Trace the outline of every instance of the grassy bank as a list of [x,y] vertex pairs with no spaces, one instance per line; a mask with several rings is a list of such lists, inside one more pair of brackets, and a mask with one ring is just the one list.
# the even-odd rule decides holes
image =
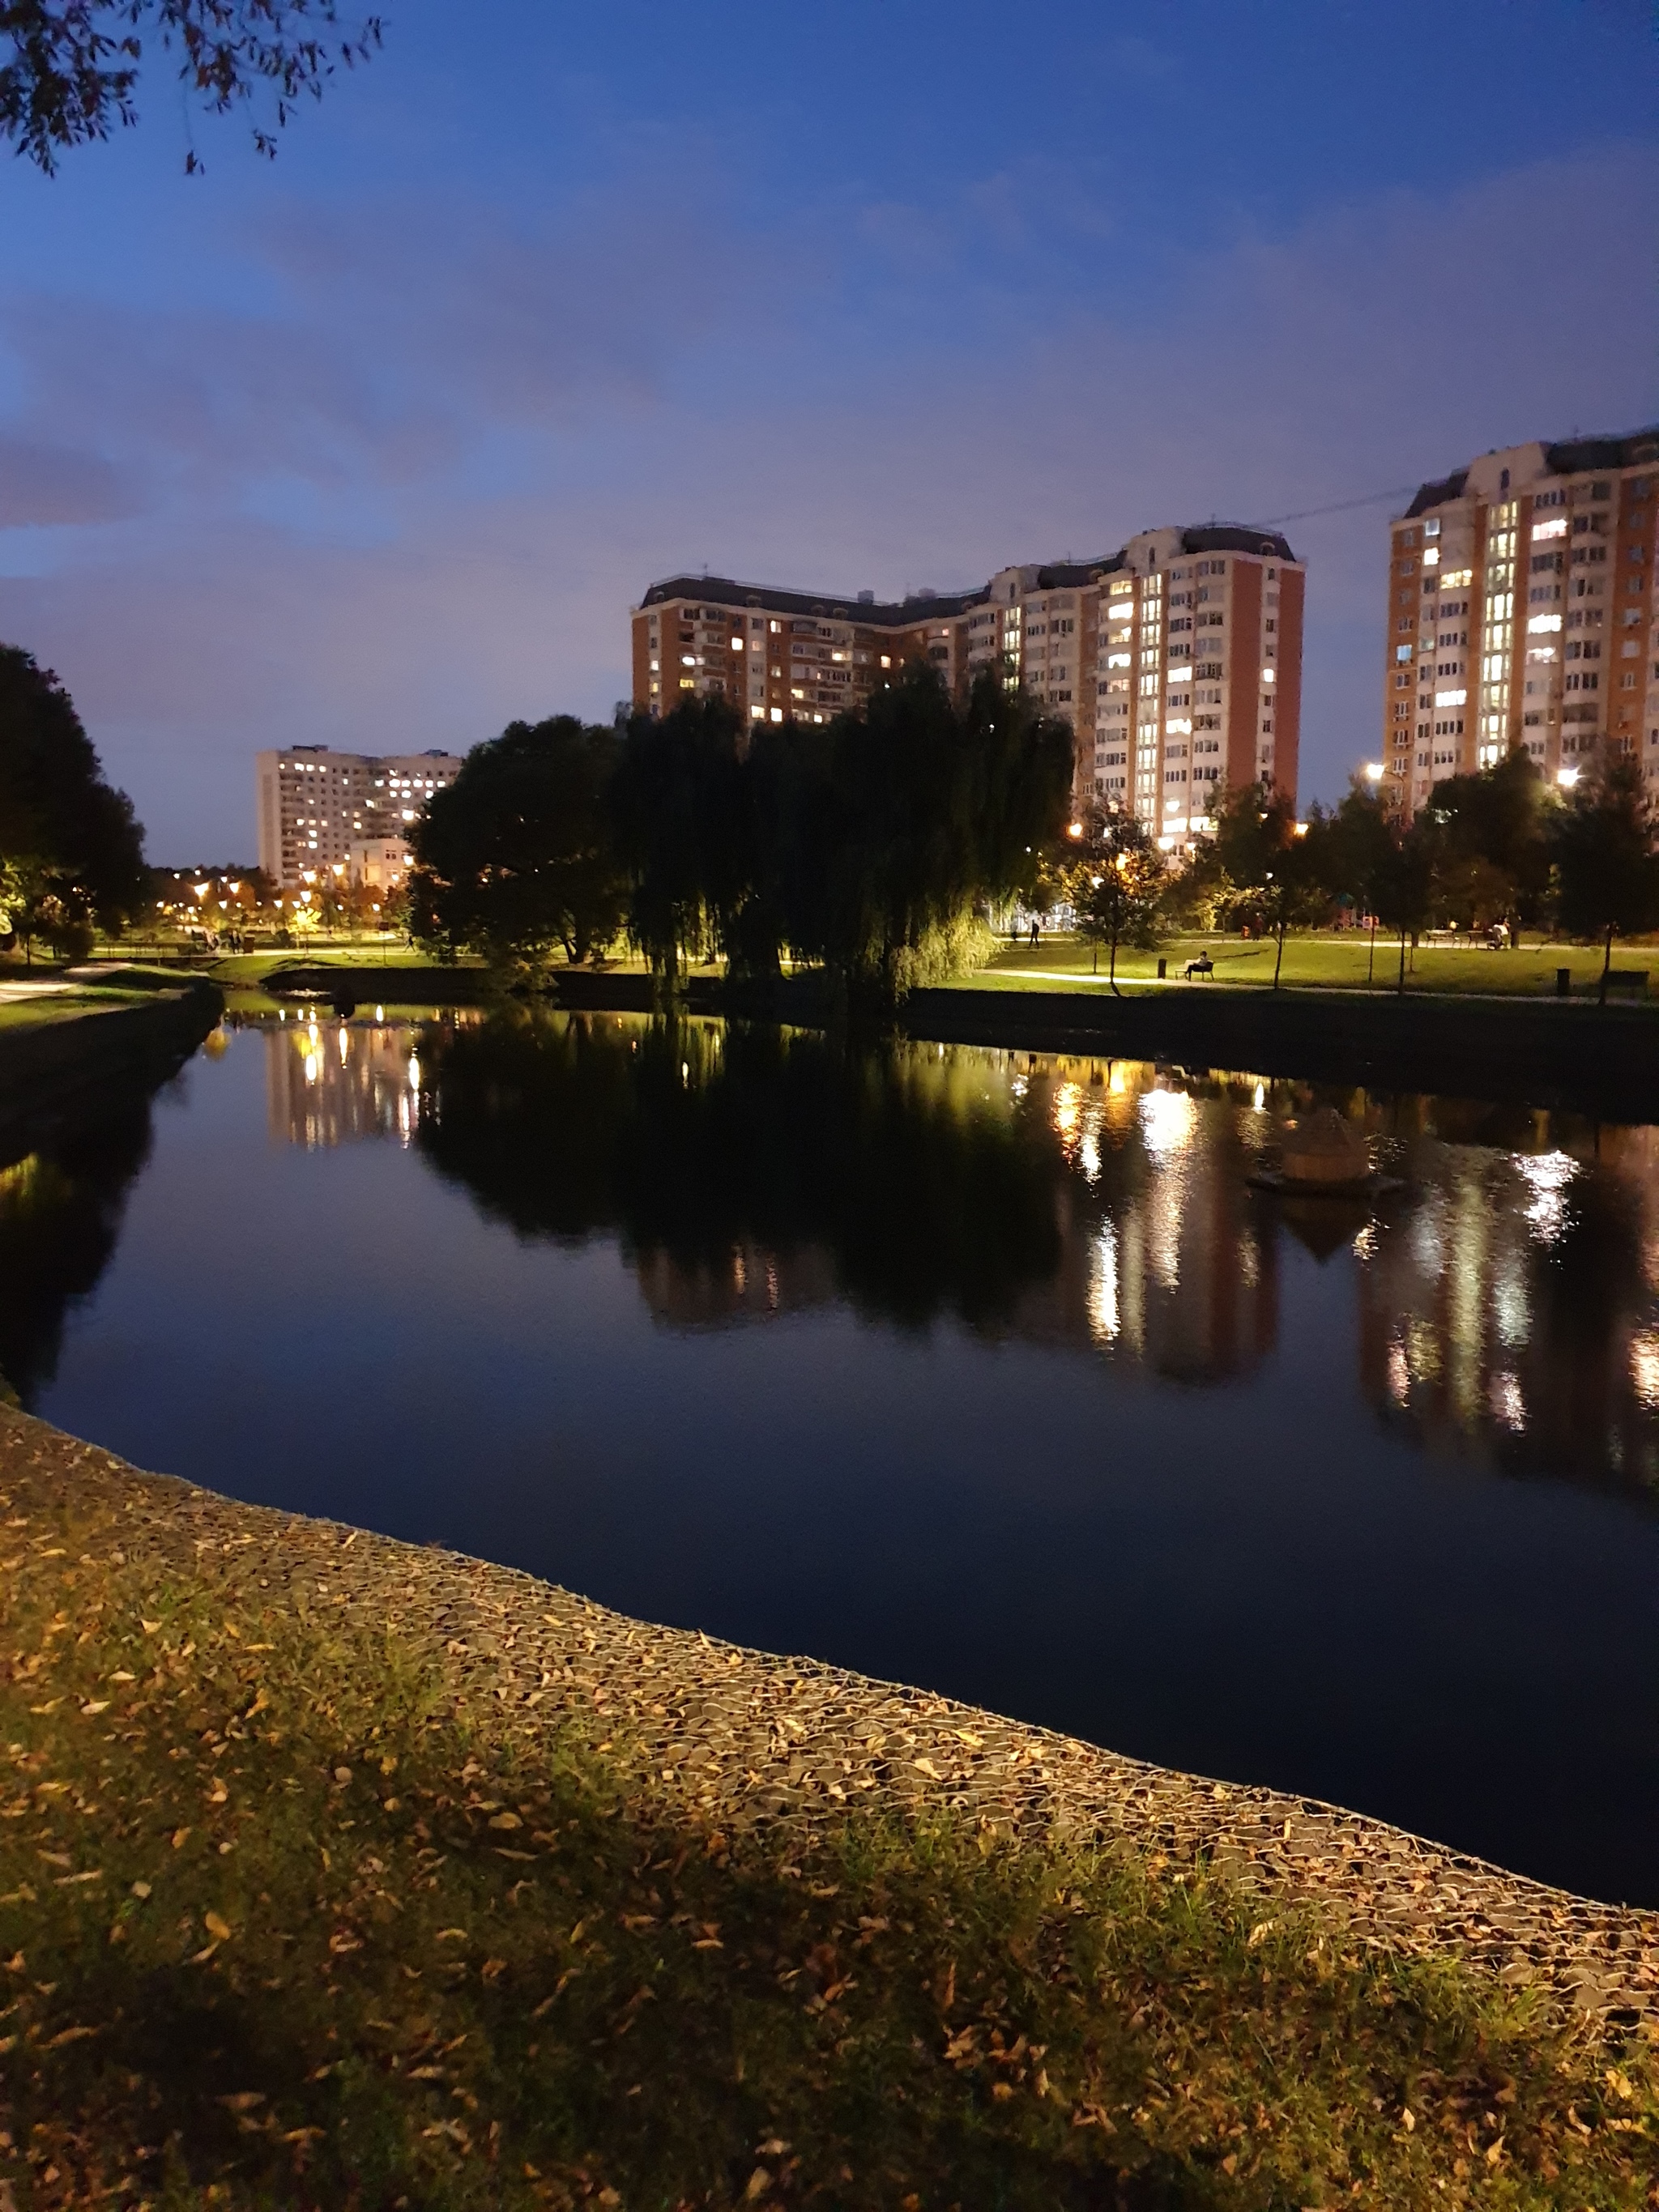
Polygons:
[[[1540,995],[1553,994],[1558,968],[1570,969],[1575,996],[1594,993],[1603,964],[1601,948],[1531,942],[1504,953],[1468,948],[1422,948],[1408,959],[1407,990],[1425,994]],[[1185,935],[1167,939],[1153,951],[1120,950],[1116,971],[1120,984],[1156,985],[1158,961],[1165,961],[1167,977],[1183,988],[1272,987],[1276,946],[1231,937]],[[1398,979],[1398,941],[1378,937],[1373,963],[1367,939],[1360,933],[1287,937],[1281,977],[1283,987],[1363,990],[1368,988],[1392,990]],[[999,989],[1107,989],[1107,956],[1103,950],[1095,977],[1095,948],[1073,937],[1053,937],[1033,947],[1027,944],[1006,945],[990,966],[959,981],[965,987]],[[1659,1002],[1659,946],[1638,944],[1615,948],[1615,969],[1650,970]],[[1204,953],[1215,963],[1213,980],[1188,986],[1180,981],[1184,966]]]
[[[289,1583],[252,1535],[159,1540],[94,1484],[42,1485],[39,1427],[0,1414],[0,1690],[8,1765],[0,1840],[0,2175],[17,2205],[560,2206],[1224,2207],[1651,2205],[1659,2112],[1649,2070],[1468,1968],[1362,1946],[1287,1896],[1269,1908],[1206,1869],[1052,1842],[1012,1849],[950,1808],[866,1810],[814,1831],[738,1826],[641,1778],[604,1696],[533,1730],[455,1686],[465,1638],[425,1646],[398,1629],[402,1552],[387,1547],[385,1602],[347,1606],[317,1572]],[[658,1705],[696,1751],[702,1710],[664,1680]],[[296,1551],[352,1545],[343,1534],[294,1523]],[[584,1653],[542,1671],[551,1699]]]

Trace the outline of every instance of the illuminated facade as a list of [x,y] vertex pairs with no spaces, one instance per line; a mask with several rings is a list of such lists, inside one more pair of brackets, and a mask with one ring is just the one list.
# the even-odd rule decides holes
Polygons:
[[708,577],[677,577],[653,586],[632,616],[633,703],[657,714],[688,697],[722,697],[751,722],[822,721],[860,702],[908,661],[924,659],[958,692],[985,668],[1020,681],[1043,706],[1071,724],[1075,743],[1074,797],[1131,811],[1156,835],[1177,845],[1206,823],[1218,793],[1267,776],[1294,802],[1297,783],[1305,570],[1281,536],[1220,525],[1144,532],[1111,556],[1086,562],[1004,568],[974,592],[879,603],[868,592],[838,600]]
[[370,756],[338,752],[320,745],[264,751],[255,757],[259,866],[279,889],[290,891],[327,868],[343,875],[352,866],[352,846],[363,841],[403,837],[432,793],[453,781],[462,765],[461,757],[438,750],[411,756]]
[[1382,720],[1385,786],[1411,813],[1444,778],[1490,766],[1522,747],[1546,775],[1568,782],[1601,751],[1642,754],[1649,777],[1659,781],[1659,653],[1653,592],[1659,427],[1624,436],[1522,446],[1489,453],[1440,482],[1426,483],[1391,527]]

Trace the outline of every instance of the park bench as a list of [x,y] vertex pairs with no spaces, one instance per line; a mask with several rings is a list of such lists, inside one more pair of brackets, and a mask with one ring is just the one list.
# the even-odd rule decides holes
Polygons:
[[1195,976],[1212,976],[1214,963],[1207,954],[1201,954],[1186,964],[1184,974],[1186,980],[1191,980]]
[[1607,972],[1606,981],[1608,995],[1646,996],[1648,991],[1649,977],[1646,970],[1613,969]]

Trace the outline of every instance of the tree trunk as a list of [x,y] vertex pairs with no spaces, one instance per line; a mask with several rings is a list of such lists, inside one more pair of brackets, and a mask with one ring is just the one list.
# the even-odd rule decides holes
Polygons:
[[1279,987],[1286,924],[1281,921],[1277,934],[1277,947],[1273,988],[1276,991]]
[[1115,959],[1118,940],[1116,932],[1113,932],[1110,941],[1109,978],[1112,995],[1121,995],[1115,982]]
[[1601,975],[1598,993],[1598,1004],[1604,1006],[1606,1003],[1611,961],[1611,950],[1614,932],[1610,925],[1606,931],[1605,939],[1604,965]]
[[1400,943],[1399,971],[1397,985],[1398,993],[1403,995],[1405,986],[1407,937],[1403,923],[1401,931]]
[[1368,963],[1368,988],[1374,981],[1374,969],[1376,929],[1376,917],[1373,913],[1370,924]]

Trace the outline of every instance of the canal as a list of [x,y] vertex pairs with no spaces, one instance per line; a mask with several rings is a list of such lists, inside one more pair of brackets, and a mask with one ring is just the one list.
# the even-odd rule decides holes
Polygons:
[[[1164,1764],[1339,1801],[1544,1879],[1607,1898],[1659,1905],[1659,1132],[1457,1099],[1335,1093],[1251,1075],[906,1043],[854,1053],[815,1036],[640,1018],[386,1009],[352,1018],[234,1017],[154,1100],[132,1099],[0,1175],[0,1365],[31,1409],[135,1461],[243,1497],[518,1565],[630,1613],[926,1686]],[[1321,1103],[1352,1116],[1402,1188],[1374,1200],[1275,1198],[1248,1180],[1286,1120]]]

